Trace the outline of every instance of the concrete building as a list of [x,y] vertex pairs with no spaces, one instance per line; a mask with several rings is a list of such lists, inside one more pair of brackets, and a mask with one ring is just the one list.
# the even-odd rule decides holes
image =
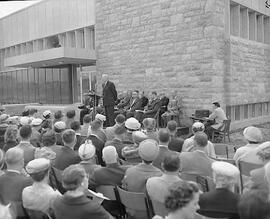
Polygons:
[[139,1],[127,0],[66,0],[45,0],[35,5],[6,17],[0,20],[0,61],[1,65],[0,84],[0,102],[25,102],[70,103],[79,101],[80,91],[85,90],[88,85],[88,81],[80,78],[80,72],[93,72],[99,77],[101,73],[108,73],[117,86],[117,90],[138,89],[147,92],[155,90],[159,92],[163,91],[167,93],[177,90],[183,101],[185,116],[191,115],[195,109],[211,107],[211,101],[219,101],[232,121],[233,128],[270,120],[270,9],[266,8],[264,0],[145,0]]

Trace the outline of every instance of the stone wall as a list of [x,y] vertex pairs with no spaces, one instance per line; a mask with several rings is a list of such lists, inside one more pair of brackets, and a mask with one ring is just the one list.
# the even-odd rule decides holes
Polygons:
[[226,83],[228,87],[229,92],[227,93],[229,105],[235,105],[251,103],[264,102],[270,102],[270,46],[268,45],[236,37],[231,36],[231,70],[230,74],[226,78]]
[[197,108],[208,108],[215,99],[224,104],[224,95],[226,88],[224,84],[224,75],[226,71],[226,44],[224,31],[225,21],[224,13],[226,1],[222,0],[141,0],[98,0],[96,4],[96,30],[97,73],[108,73],[119,91],[130,89],[136,89],[148,91],[153,91],[170,93],[172,90],[177,90],[182,98],[186,113],[190,114]]

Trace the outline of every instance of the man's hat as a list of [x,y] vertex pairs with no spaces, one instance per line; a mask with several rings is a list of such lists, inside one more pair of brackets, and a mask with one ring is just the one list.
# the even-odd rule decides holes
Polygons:
[[44,171],[48,169],[49,169],[50,165],[50,161],[48,159],[42,158],[37,158],[39,159],[35,159],[29,162],[26,166],[26,170],[28,174],[38,173],[42,171]]

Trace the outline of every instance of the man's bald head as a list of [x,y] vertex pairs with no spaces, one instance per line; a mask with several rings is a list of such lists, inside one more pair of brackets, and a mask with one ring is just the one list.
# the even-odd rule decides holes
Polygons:
[[108,74],[102,74],[102,83],[104,83],[108,81],[109,79],[109,78]]

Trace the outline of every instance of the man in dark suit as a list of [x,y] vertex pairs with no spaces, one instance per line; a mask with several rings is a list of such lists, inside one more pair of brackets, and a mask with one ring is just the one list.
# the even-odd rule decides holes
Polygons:
[[63,170],[72,164],[77,164],[81,161],[79,156],[78,153],[73,150],[75,145],[76,145],[76,136],[75,131],[71,129],[68,129],[64,131],[62,135],[62,139],[64,144],[64,146],[54,146],[50,147],[56,154],[55,164],[54,165],[57,169],[62,170]]
[[138,90],[134,90],[132,94],[132,98],[131,101],[130,106],[127,110],[126,112],[126,116],[127,118],[134,117],[134,114],[136,110],[143,110],[142,103],[142,101],[140,97],[139,96],[139,92]]
[[181,138],[176,136],[177,128],[177,122],[173,120],[172,120],[167,123],[167,127],[166,127],[170,135],[170,141],[168,145],[168,148],[173,151],[181,152],[182,151],[182,147],[184,142],[184,139]]
[[6,153],[5,158],[5,162],[7,166],[7,170],[4,174],[0,176],[0,202],[5,205],[6,205],[11,202],[21,202],[22,200],[22,192],[25,187],[32,185],[32,181],[30,177],[27,177],[21,173],[23,169],[24,165],[24,155],[22,150],[18,148],[10,148]]
[[114,109],[115,103],[117,100],[117,91],[116,91],[114,83],[110,81],[107,74],[103,74],[102,77],[103,96],[103,105],[105,109],[106,121],[107,126],[113,126],[114,124]]
[[160,124],[158,124],[162,127],[166,126],[167,125],[163,123],[165,122],[161,119],[161,115],[166,112],[168,111],[169,98],[165,96],[165,93],[161,93],[160,96],[160,111],[158,116],[159,116],[158,120]]
[[181,172],[195,174],[205,176],[212,177],[212,175],[211,166],[214,160],[208,157],[204,150],[208,143],[207,135],[205,133],[201,132],[197,132],[194,137],[194,145],[196,149],[194,151],[190,152],[182,152],[180,155],[181,164],[181,168],[180,170]]

